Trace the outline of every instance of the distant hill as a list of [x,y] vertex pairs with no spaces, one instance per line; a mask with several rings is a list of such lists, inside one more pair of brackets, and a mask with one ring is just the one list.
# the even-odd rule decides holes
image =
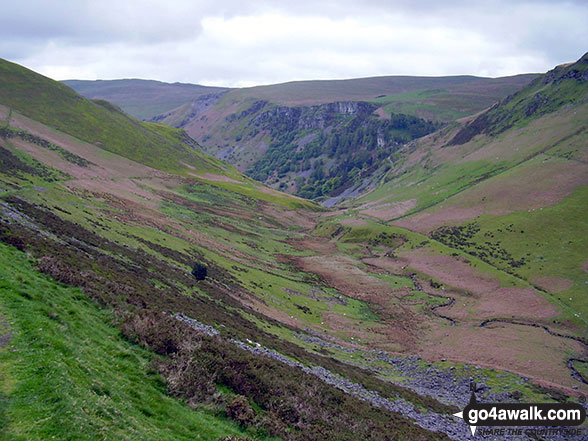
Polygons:
[[[483,186],[496,176],[506,173],[511,174],[521,166],[543,155],[549,155],[541,170],[550,170],[552,159],[568,161],[571,167],[583,167],[586,162],[586,149],[582,142],[588,131],[588,53],[575,63],[560,66],[539,77],[517,92],[507,97],[485,112],[458,121],[428,136],[410,143],[398,150],[390,160],[381,185],[362,199],[372,199],[386,195],[382,203],[414,196],[415,204],[396,217],[410,217],[411,213],[425,212],[431,207],[441,204],[446,205],[452,196],[469,191],[471,186]],[[588,174],[578,181],[578,185],[588,179]]]
[[496,135],[512,127],[526,123],[541,116],[558,110],[567,105],[573,105],[585,101],[588,90],[588,53],[577,62],[561,65],[544,75],[536,79],[521,90],[506,99],[478,117],[457,133],[450,143],[454,145],[465,143],[478,134],[487,134]]
[[132,79],[121,79],[119,80],[99,80],[95,81],[75,80],[65,80],[64,83],[82,95],[88,98],[106,100],[117,105],[123,110],[136,118],[143,120],[148,120],[159,114],[167,112],[203,95],[218,95],[230,89],[227,88],[211,87],[181,83],[168,83],[150,80]]
[[229,99],[242,100],[249,98],[261,99],[287,106],[307,106],[339,101],[367,101],[375,103],[387,113],[401,113],[414,115],[430,120],[447,122],[458,117],[469,115],[493,104],[499,99],[517,90],[536,77],[536,73],[497,78],[485,78],[470,76],[422,77],[416,76],[388,76],[340,80],[301,81],[233,90]]
[[[234,165],[240,170],[272,187],[305,197],[318,198],[338,194],[372,171],[374,164],[404,143],[438,128],[442,124],[481,111],[524,86],[538,75],[527,74],[494,79],[469,76],[434,77],[389,76],[343,80],[304,81],[237,89],[210,88],[196,85],[140,80],[82,81],[69,80],[64,82],[87,97],[108,100],[133,115],[183,129],[203,146],[206,152]],[[358,107],[362,109],[358,114],[333,111],[336,107]]]
[[437,129],[440,125],[483,110],[532,81],[537,75],[530,74],[494,79],[467,76],[445,77],[381,77],[346,80],[296,82],[232,90],[223,95],[218,101],[204,106],[201,100],[196,100],[157,117],[154,120],[185,129],[188,134],[199,141],[206,152],[235,165],[240,170],[270,186],[305,197],[318,198],[336,195],[372,172],[373,167],[403,144]]

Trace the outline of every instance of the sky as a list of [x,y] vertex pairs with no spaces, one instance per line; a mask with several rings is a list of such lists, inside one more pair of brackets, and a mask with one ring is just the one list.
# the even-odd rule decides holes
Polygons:
[[20,0],[4,2],[0,19],[0,57],[23,65],[56,80],[138,78],[218,86],[241,87],[298,80],[354,78],[387,75],[410,75],[437,76],[465,74],[494,77],[533,72],[544,72],[559,64],[578,60],[588,49],[588,1],[446,0],[338,0],[334,1],[304,0],[277,1],[273,0]]

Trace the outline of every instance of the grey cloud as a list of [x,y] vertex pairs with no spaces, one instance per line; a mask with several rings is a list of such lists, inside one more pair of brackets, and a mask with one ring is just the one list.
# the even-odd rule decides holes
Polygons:
[[[166,3],[152,0],[52,1],[24,0],[5,4],[0,19],[0,55],[61,79],[65,76],[112,78],[128,76],[174,81],[205,82],[229,85],[273,82],[300,79],[398,74],[433,75],[466,73],[470,74],[499,75],[531,70],[544,71],[559,63],[576,59],[587,49],[581,45],[588,40],[588,5],[581,1],[520,1],[490,0],[483,2],[456,0],[439,1],[389,0],[264,1],[172,0]],[[252,21],[252,18],[272,14],[284,20],[288,29],[272,28],[273,23]],[[223,28],[215,34],[204,28],[212,20]],[[261,33],[259,28],[268,28],[272,32]],[[303,29],[290,29],[300,24]]]

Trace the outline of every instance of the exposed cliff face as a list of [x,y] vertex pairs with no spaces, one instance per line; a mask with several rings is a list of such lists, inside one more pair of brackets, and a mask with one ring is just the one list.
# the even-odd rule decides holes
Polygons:
[[[260,135],[267,140],[267,148],[262,156],[255,161],[246,170],[251,177],[283,190],[288,190],[304,197],[317,198],[342,191],[356,181],[404,143],[434,131],[439,125],[415,117],[404,115],[394,115],[385,120],[373,114],[377,107],[373,103],[346,101],[310,106],[289,107],[272,104],[266,101],[255,101],[248,108],[228,115],[224,123],[240,129],[236,145],[246,146],[258,142]],[[229,150],[228,159],[239,158],[239,146]]]
[[157,118],[160,122],[182,128],[202,145],[206,152],[235,165],[238,169],[275,188],[312,198],[335,195],[368,176],[373,168],[406,142],[429,133],[444,123],[479,111],[518,89],[537,76],[530,75],[497,79],[485,79],[469,77],[429,78],[378,78],[344,82],[317,82],[288,84],[228,91],[224,94],[207,94]]
[[[268,122],[278,121],[291,127],[295,127],[301,130],[323,129],[338,115],[369,115],[376,109],[375,105],[364,102],[337,102],[314,106],[302,107],[296,107],[278,106],[261,113],[253,119],[253,123],[265,124]],[[247,110],[256,109],[252,112],[246,114],[251,114],[258,110],[260,103],[264,103],[264,107],[270,103],[264,102],[258,102]]]

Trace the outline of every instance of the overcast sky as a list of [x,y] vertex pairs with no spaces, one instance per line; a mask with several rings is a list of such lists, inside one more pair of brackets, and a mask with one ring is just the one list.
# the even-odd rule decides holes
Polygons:
[[529,72],[544,72],[558,64],[576,60],[588,50],[588,1],[446,0],[338,0],[334,1],[306,0],[170,0],[166,1],[138,0],[21,0],[3,2],[0,18],[0,57],[16,62],[55,79],[95,79],[140,78],[221,86],[243,86],[309,79],[328,79],[388,75],[444,75],[467,74],[493,77]]

